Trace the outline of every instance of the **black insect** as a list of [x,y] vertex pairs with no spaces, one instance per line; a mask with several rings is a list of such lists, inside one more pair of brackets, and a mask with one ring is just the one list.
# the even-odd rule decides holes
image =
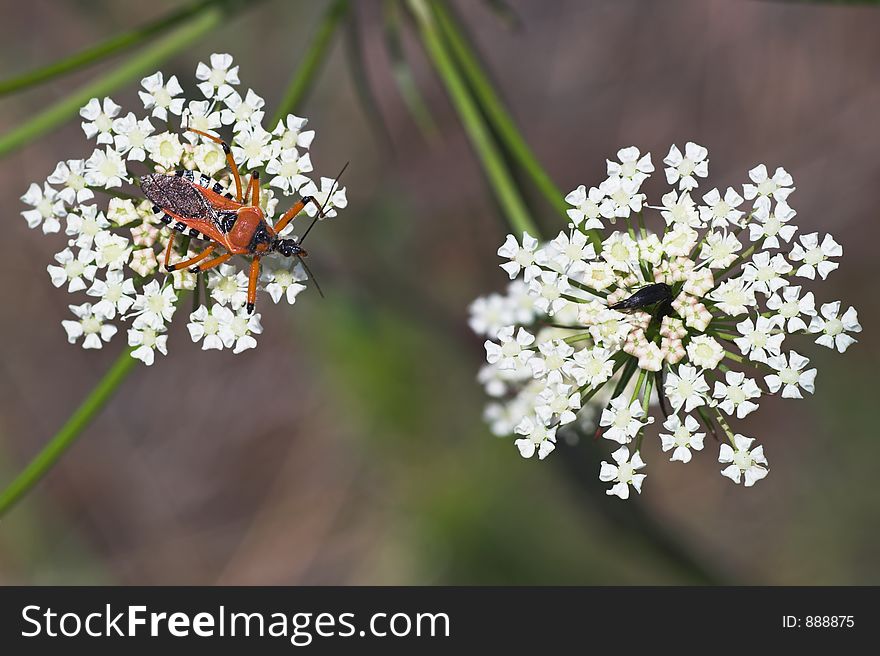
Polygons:
[[610,306],[610,309],[617,310],[634,310],[648,307],[659,304],[663,307],[670,305],[673,299],[671,287],[665,283],[654,283],[641,288],[627,298],[615,304]]

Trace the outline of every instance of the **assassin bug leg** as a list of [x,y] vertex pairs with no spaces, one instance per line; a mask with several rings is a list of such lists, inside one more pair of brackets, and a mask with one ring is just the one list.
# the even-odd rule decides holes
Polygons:
[[224,253],[190,269],[190,272],[195,273],[203,272],[218,266],[224,263],[233,257],[234,253]]
[[186,131],[193,132],[201,136],[221,145],[225,154],[228,165],[233,176],[236,189],[236,200],[240,203],[243,201],[241,177],[237,166],[231,153],[231,149],[225,141],[218,137],[194,128],[185,128]]
[[249,274],[249,279],[247,297],[247,312],[250,314],[254,314],[255,306],[257,286],[260,270],[260,257],[255,256],[251,263]]
[[303,210],[307,203],[312,203],[320,210],[322,209],[314,197],[306,196],[302,198],[286,212],[284,214],[278,221],[274,227],[275,232],[281,232],[290,222],[294,218]]
[[212,244],[205,249],[204,251],[189,259],[173,264],[166,264],[166,269],[173,272],[174,271],[190,267],[200,262],[210,255],[215,250],[217,246],[216,244]]
[[177,233],[172,231],[169,237],[168,244],[165,251],[164,260],[164,265],[167,270],[169,267],[170,259],[173,248],[174,243],[176,239]]
[[249,184],[248,196],[250,199],[248,205],[255,207],[259,207],[260,203],[260,194],[259,171],[254,170],[251,174],[251,178]]

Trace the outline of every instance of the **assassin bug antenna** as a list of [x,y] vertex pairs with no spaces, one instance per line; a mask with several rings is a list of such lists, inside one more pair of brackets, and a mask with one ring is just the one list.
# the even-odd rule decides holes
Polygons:
[[303,266],[310,279],[314,282],[316,290],[317,290],[321,298],[325,298],[320,286],[317,281],[314,275],[309,268],[305,261],[303,257],[297,255],[297,258]]
[[325,201],[319,209],[315,217],[299,241],[299,245],[303,243],[306,237],[319,218],[324,216],[324,209],[328,204],[337,186],[340,179],[351,162],[347,162],[342,168],[336,177]]

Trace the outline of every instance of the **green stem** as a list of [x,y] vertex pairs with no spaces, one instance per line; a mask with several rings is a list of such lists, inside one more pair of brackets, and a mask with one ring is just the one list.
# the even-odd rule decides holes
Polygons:
[[162,33],[187,19],[212,4],[215,4],[221,0],[203,0],[170,12],[155,21],[113,37],[61,60],[15,77],[0,81],[0,96],[18,92],[72,72],[143,42],[154,36]]
[[214,5],[206,8],[167,36],[134,55],[118,67],[99,79],[82,87],[29,120],[14,130],[0,137],[0,158],[31,141],[57,128],[77,113],[91,98],[104,96],[126,83],[151,72],[158,65],[206,34],[229,18],[229,11],[224,12],[222,6]]
[[9,511],[52,467],[106,404],[116,390],[131,371],[137,362],[130,354],[133,349],[129,348],[115,361],[109,370],[80,406],[36,457],[28,465],[0,494],[0,517]]
[[554,209],[567,219],[568,206],[564,199],[564,195],[538,161],[494,89],[471,46],[445,3],[439,2],[431,2],[439,26],[471,88],[501,140],[508,149],[511,155],[529,176],[537,188]]
[[336,0],[325,12],[318,27],[315,31],[313,40],[302,58],[289,83],[286,91],[271,122],[272,126],[299,107],[310,89],[315,76],[326,57],[334,34],[339,23],[348,11],[350,6],[348,0]]
[[519,235],[525,232],[538,237],[538,231],[530,216],[496,145],[450,54],[447,49],[435,22],[433,13],[425,0],[410,0],[409,4],[415,17],[428,56],[445,86],[458,113],[473,147],[474,147],[511,227]]

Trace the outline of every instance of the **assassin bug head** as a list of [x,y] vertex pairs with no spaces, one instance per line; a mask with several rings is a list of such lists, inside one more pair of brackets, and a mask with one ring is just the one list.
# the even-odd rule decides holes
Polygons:
[[290,257],[294,256],[301,257],[306,257],[308,254],[306,250],[301,247],[295,239],[277,239],[273,246],[273,250],[286,257]]

